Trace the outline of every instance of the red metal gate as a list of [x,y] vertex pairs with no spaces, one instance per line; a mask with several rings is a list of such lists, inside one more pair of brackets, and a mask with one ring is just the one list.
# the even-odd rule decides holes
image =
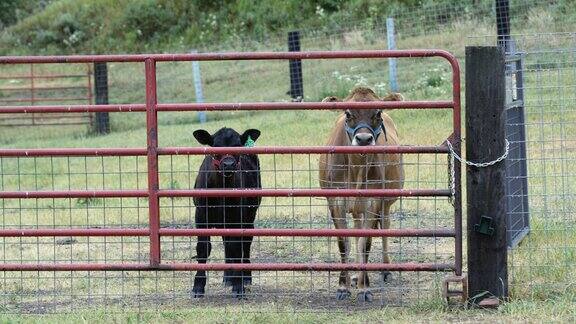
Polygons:
[[[71,104],[84,103],[93,104],[92,79],[92,70],[90,64],[85,64],[80,67],[83,71],[63,73],[53,73],[39,72],[35,65],[31,63],[27,65],[28,74],[21,73],[11,75],[4,73],[0,76],[0,93],[4,95],[0,97],[0,109],[4,109],[3,105],[27,105],[34,106],[39,104],[54,103]],[[92,113],[71,114],[59,113],[41,114],[33,113],[28,115],[4,113],[0,118],[0,126],[8,127],[25,126],[83,125],[92,123]],[[13,86],[3,86],[1,81],[23,81],[25,85]]]
[[[250,153],[261,154],[320,154],[357,153],[450,154],[446,144],[435,146],[337,147],[260,147],[244,148],[160,147],[158,141],[158,113],[170,111],[284,110],[321,110],[350,108],[357,109],[452,109],[453,133],[449,139],[456,153],[460,154],[461,125],[460,120],[460,72],[458,62],[452,54],[441,50],[400,50],[390,51],[377,50],[373,51],[222,53],[191,54],[52,56],[38,57],[0,57],[0,64],[86,63],[97,62],[139,62],[144,64],[146,87],[146,104],[47,106],[11,106],[0,110],[1,114],[33,113],[147,112],[147,148],[97,148],[0,149],[0,157],[113,156],[147,156],[148,189],[119,190],[0,191],[0,199],[53,198],[90,198],[135,197],[148,198],[149,218],[148,228],[34,229],[0,229],[0,237],[113,236],[132,237],[149,236],[149,263],[0,263],[0,271],[45,271],[104,270],[108,271],[139,270],[283,270],[318,271],[353,270],[428,271],[452,271],[458,276],[462,275],[462,225],[460,168],[459,164],[454,165],[454,188],[438,189],[369,189],[359,190],[337,189],[305,189],[217,190],[171,189],[160,188],[158,161],[160,155],[190,155]],[[157,103],[156,62],[193,61],[253,60],[279,60],[298,59],[305,60],[363,58],[390,58],[439,57],[447,60],[452,70],[452,101],[357,102],[353,103],[333,102],[321,103],[311,102],[289,103],[274,102],[238,103],[193,103],[167,104]],[[159,198],[164,197],[212,197],[217,196],[238,197],[242,196],[283,197],[423,197],[439,196],[452,197],[454,208],[454,229],[375,229],[371,230],[299,229],[201,229],[161,228],[160,223],[160,211]],[[389,263],[272,263],[228,264],[162,263],[160,238],[164,236],[201,236],[245,236],[331,237],[344,236],[454,238],[454,263],[421,263],[415,262]]]

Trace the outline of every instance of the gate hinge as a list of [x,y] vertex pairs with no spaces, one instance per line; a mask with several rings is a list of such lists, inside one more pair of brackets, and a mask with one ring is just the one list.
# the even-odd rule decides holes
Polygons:
[[493,219],[490,217],[486,216],[482,215],[484,216],[481,216],[480,223],[474,225],[474,230],[479,233],[490,236],[492,236],[494,232],[494,228],[492,226]]

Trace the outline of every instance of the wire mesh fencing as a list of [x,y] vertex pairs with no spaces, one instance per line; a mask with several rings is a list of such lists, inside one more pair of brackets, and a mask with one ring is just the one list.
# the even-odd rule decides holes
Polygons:
[[[206,296],[203,300],[192,299],[191,294],[195,272],[68,271],[2,272],[2,310],[6,312],[27,313],[62,312],[90,308],[110,310],[121,309],[159,310],[202,305],[222,306],[236,301],[231,295],[230,288],[223,285],[222,271],[209,271]],[[385,282],[380,272],[370,272],[374,304],[364,304],[354,300],[336,301],[339,272],[253,271],[251,284],[245,303],[274,303],[278,308],[324,310],[352,307],[372,307],[376,305],[406,305],[440,299],[441,284],[445,274],[425,272],[395,272]],[[49,188],[56,190],[147,188],[146,157],[103,157],[7,158],[0,159],[1,191],[34,191]],[[143,198],[56,198],[52,199],[3,199],[1,208],[3,229],[145,229],[148,225],[148,201]],[[1,262],[7,264],[135,263],[149,262],[149,237],[65,237],[2,237]],[[336,237],[261,236],[253,238],[251,263],[340,263]],[[262,200],[254,226],[258,229],[303,229],[320,230],[333,228],[325,198],[305,197],[270,197]],[[270,189],[309,189],[318,187],[318,155],[261,155],[263,187]],[[455,227],[452,207],[447,198],[403,198],[397,202],[391,217],[391,228],[429,229],[438,230]],[[389,238],[389,255],[392,262],[454,263],[453,240],[439,237]],[[405,157],[406,188],[442,189],[448,187],[446,154],[418,155]],[[161,187],[169,189],[193,189],[202,156],[165,156],[160,161]],[[161,226],[165,229],[187,229],[195,227],[195,206],[191,198],[161,198]],[[161,242],[162,262],[197,262],[196,237],[163,237]],[[225,263],[224,247],[220,237],[213,237],[210,263]],[[383,253],[381,240],[374,238],[369,263],[382,262]],[[351,260],[358,258],[356,253],[351,253]]]
[[561,34],[519,35],[514,37],[518,51],[524,56],[523,77],[526,139],[525,143],[527,155],[526,159],[528,171],[528,215],[530,223],[530,234],[517,250],[513,250],[510,265],[514,289],[520,294],[532,294],[539,298],[545,298],[560,293],[567,294],[574,293],[573,285],[576,280],[576,232],[574,228],[576,221],[576,207],[572,198],[576,192],[576,188],[572,180],[576,174],[574,166],[576,143],[574,136],[576,128],[576,67],[576,33],[563,33]]

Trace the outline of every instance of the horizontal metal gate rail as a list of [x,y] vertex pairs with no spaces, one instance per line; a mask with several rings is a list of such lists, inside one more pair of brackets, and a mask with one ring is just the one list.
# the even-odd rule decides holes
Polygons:
[[[13,105],[28,104],[34,106],[38,104],[57,103],[79,103],[92,104],[93,100],[92,81],[92,70],[90,64],[85,64],[85,73],[51,74],[43,73],[39,74],[33,63],[29,63],[29,74],[0,75],[0,80],[21,80],[28,83],[22,86],[0,86],[0,92],[4,92],[5,97],[0,98],[0,111],[6,105]],[[23,115],[3,113],[0,117],[0,127],[39,126],[76,125],[92,124],[92,114],[88,113],[71,115],[66,113],[52,115],[40,114]],[[66,79],[80,79],[71,85],[37,85],[44,80],[61,81]],[[74,94],[69,94],[70,91],[74,91]]]
[[[0,57],[0,64],[17,64],[119,62],[141,62],[145,64],[146,104],[46,106],[17,106],[3,107],[0,113],[37,113],[130,112],[146,112],[147,124],[147,148],[64,148],[42,149],[0,149],[0,157],[85,156],[147,156],[148,190],[92,190],[0,192],[0,199],[104,197],[138,197],[149,198],[149,227],[145,229],[100,228],[96,229],[0,229],[0,237],[85,236],[150,236],[150,263],[78,263],[0,264],[0,271],[61,271],[194,270],[257,270],[280,271],[335,271],[339,270],[400,271],[454,271],[457,276],[462,275],[462,227],[460,165],[455,164],[454,229],[374,229],[370,230],[342,229],[178,229],[160,228],[159,197],[212,197],[216,196],[241,197],[404,197],[452,196],[451,189],[254,189],[248,190],[214,189],[167,190],[159,188],[158,155],[190,155],[251,153],[256,154],[322,154],[357,153],[450,154],[447,145],[421,147],[417,146],[358,147],[242,147],[230,148],[194,147],[158,147],[157,113],[165,111],[285,110],[375,109],[453,109],[453,133],[449,139],[456,153],[461,154],[460,71],[456,58],[444,50],[373,50],[364,51],[268,52],[181,54],[123,55],[44,56],[32,57]],[[321,59],[369,58],[378,59],[391,58],[440,57],[446,59],[452,68],[452,101],[359,102],[293,103],[268,102],[236,103],[193,103],[161,104],[157,103],[156,62],[191,61]],[[341,236],[360,237],[454,237],[455,264],[419,263],[273,263],[227,264],[162,263],[160,257],[160,236],[196,236],[208,236],[252,236],[327,237]]]

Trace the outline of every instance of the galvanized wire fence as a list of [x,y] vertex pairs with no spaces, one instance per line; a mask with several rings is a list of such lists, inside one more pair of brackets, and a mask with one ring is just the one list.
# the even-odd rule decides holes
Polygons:
[[[3,272],[0,277],[3,312],[30,313],[63,312],[89,308],[111,311],[121,309],[162,310],[203,305],[221,306],[236,302],[222,283],[222,271],[210,272],[205,300],[192,299],[190,293],[195,272],[101,272],[38,271],[34,272]],[[372,304],[364,304],[354,300],[339,302],[334,299],[339,277],[337,272],[296,272],[253,271],[253,279],[246,303],[272,303],[279,309],[328,311],[338,308],[417,304],[439,299],[443,273],[412,272],[394,272],[388,281],[384,282],[379,272],[371,272],[371,285],[375,300]],[[146,157],[62,157],[0,158],[1,191],[71,190],[80,189],[96,190],[143,189],[147,187]],[[67,198],[63,199],[1,199],[2,229],[59,229],[76,228],[91,229],[106,228],[143,229],[148,227],[148,201],[142,198]],[[25,237],[0,239],[0,261],[5,264],[69,263],[145,263],[149,261],[149,237],[72,237]],[[340,257],[335,237],[256,237],[252,245],[252,263],[339,263]],[[263,198],[254,227],[261,229],[332,229],[332,224],[324,198]],[[317,188],[318,155],[262,155],[261,159],[263,187],[272,189]],[[392,228],[441,229],[454,227],[452,207],[447,198],[404,198],[396,204],[391,217]],[[394,263],[419,262],[450,263],[454,261],[453,240],[442,238],[398,238],[389,238],[389,254]],[[405,156],[406,188],[443,189],[448,186],[447,166],[445,154]],[[161,187],[169,189],[193,189],[201,157],[189,156],[165,156],[160,159]],[[162,198],[161,203],[161,228],[185,229],[195,227],[194,219],[195,207],[191,198]],[[163,262],[196,262],[196,237],[164,237],[161,241]],[[219,237],[213,237],[211,263],[224,263],[223,247]],[[382,248],[380,240],[374,239],[369,262],[381,262]]]
[[[575,162],[576,158],[576,50],[576,34],[572,33],[556,34],[518,35],[514,37],[517,50],[524,57],[523,74],[525,121],[526,138],[525,138],[528,185],[528,215],[530,223],[530,234],[512,254],[509,264],[514,292],[520,296],[532,294],[539,298],[551,297],[559,293],[574,294],[576,281],[576,206],[573,201],[576,193],[576,187],[573,180],[576,176]],[[522,256],[526,256],[528,260],[522,260]]]

